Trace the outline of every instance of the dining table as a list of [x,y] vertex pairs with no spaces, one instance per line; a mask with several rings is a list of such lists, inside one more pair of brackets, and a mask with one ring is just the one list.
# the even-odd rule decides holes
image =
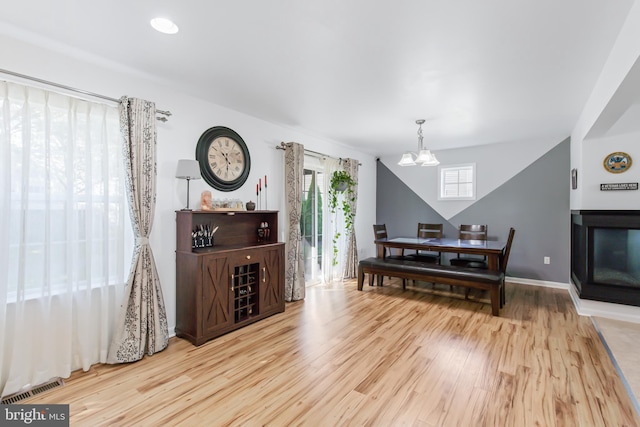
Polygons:
[[472,254],[486,256],[489,270],[499,271],[501,259],[507,242],[488,240],[467,240],[447,238],[430,238],[408,237],[395,237],[391,238],[381,238],[374,241],[376,245],[378,258],[385,258],[386,248],[393,248],[423,251]]

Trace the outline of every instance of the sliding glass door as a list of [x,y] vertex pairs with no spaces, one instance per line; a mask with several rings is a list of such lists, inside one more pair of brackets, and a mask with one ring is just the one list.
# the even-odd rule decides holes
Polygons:
[[325,198],[321,190],[324,186],[324,174],[320,169],[319,159],[312,159],[309,163],[305,157],[304,182],[304,189],[302,206],[301,225],[301,230],[303,245],[303,255],[305,262],[305,271],[306,285],[311,286],[321,283],[323,279],[322,270],[323,244],[323,205]]
[[[304,167],[304,188],[301,219],[301,232],[303,243],[303,255],[305,263],[305,274],[306,286],[329,283],[335,280],[340,280],[343,267],[342,262],[334,263],[333,258],[334,245],[332,240],[336,229],[341,230],[345,227],[342,220],[335,213],[331,213],[328,204],[328,192],[332,174],[339,166],[339,161],[336,159],[305,154]],[[344,242],[341,240],[336,243],[336,248],[342,247]]]

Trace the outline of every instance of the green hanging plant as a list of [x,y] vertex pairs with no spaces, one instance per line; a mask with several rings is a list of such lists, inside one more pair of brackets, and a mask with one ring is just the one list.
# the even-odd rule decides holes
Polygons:
[[[345,231],[351,231],[353,228],[354,214],[351,208],[351,203],[355,201],[354,190],[355,182],[346,171],[334,171],[331,177],[329,192],[329,206],[331,213],[336,213],[337,209],[341,209],[343,213],[345,222]],[[337,244],[341,234],[337,229],[333,239],[333,260],[332,262],[334,266],[338,264],[337,255],[338,257],[338,249]]]

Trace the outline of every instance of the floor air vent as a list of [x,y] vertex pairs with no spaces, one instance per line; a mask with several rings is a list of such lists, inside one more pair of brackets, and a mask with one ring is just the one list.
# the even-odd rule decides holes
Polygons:
[[49,390],[63,386],[64,382],[61,378],[57,378],[46,383],[35,387],[29,390],[20,392],[6,397],[2,398],[1,404],[12,404],[17,403],[23,400]]

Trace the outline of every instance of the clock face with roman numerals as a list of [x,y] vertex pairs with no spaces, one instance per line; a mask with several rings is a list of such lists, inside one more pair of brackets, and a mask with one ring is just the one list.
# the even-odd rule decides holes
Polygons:
[[232,182],[238,178],[244,169],[246,161],[242,148],[238,142],[226,136],[222,136],[214,139],[209,145],[208,156],[208,163],[211,170],[221,181],[227,182]]
[[241,187],[248,177],[250,166],[250,157],[246,144],[238,134],[229,128],[218,126],[209,129],[203,133],[198,142],[196,149],[196,158],[199,162],[202,176],[205,181],[214,188],[223,191],[232,191]]

